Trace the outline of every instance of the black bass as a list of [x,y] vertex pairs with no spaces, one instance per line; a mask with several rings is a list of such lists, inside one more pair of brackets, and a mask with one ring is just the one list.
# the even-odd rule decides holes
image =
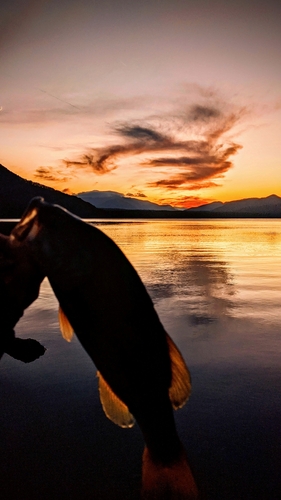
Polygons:
[[48,278],[60,305],[59,320],[63,336],[69,341],[74,332],[98,369],[100,399],[106,415],[114,422],[123,427],[131,427],[136,420],[143,434],[146,445],[143,456],[142,487],[142,499],[166,499],[189,500],[198,498],[197,488],[176,430],[172,408],[180,408],[189,397],[191,386],[189,372],[179,351],[164,329],[154,308],[152,301],[136,271],[116,244],[104,233],[58,206],[47,203],[38,198],[32,200],[22,218],[10,235],[10,246],[18,253],[22,248],[22,256],[27,255],[33,266]]

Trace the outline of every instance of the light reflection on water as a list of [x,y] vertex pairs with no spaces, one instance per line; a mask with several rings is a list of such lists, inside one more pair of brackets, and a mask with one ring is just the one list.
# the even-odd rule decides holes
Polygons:
[[[111,237],[121,248],[138,271],[148,290],[163,323],[180,348],[191,371],[193,382],[193,393],[188,404],[176,414],[177,424],[208,499],[279,498],[279,467],[280,463],[281,369],[280,299],[281,295],[281,220],[217,220],[93,221],[95,225]],[[49,349],[43,358],[27,366],[4,355],[0,365],[1,384],[32,388],[34,404],[43,407],[51,403],[54,408],[48,409],[50,421],[57,423],[58,415],[62,415],[75,434],[79,425],[81,449],[85,445],[82,431],[93,434],[91,445],[98,447],[98,462],[106,467],[112,457],[112,470],[116,470],[119,454],[112,449],[111,439],[125,446],[127,460],[122,456],[129,473],[120,498],[133,498],[134,485],[130,485],[132,463],[136,465],[132,443],[141,450],[141,439],[136,429],[129,434],[112,426],[103,416],[99,403],[93,365],[77,341],[67,344],[59,335],[57,319],[57,302],[46,279],[42,284],[40,298],[30,307],[17,327],[17,333],[23,337],[35,337]],[[108,488],[119,481],[124,472],[121,465],[118,474],[108,473]],[[5,402],[5,411],[8,416],[14,412],[13,397],[10,403]],[[95,475],[95,483],[100,499],[104,488]],[[265,474],[263,462],[270,454],[270,461]],[[104,441],[105,432],[111,437],[106,447]],[[97,433],[103,436],[103,444],[97,439]],[[71,402],[73,410],[66,410]]]
[[[169,332],[180,345],[189,363],[203,363],[205,356],[209,361],[209,354],[213,344],[219,351],[223,348],[223,359],[230,361],[234,358],[248,355],[248,349],[259,357],[259,363],[280,363],[281,346],[279,335],[281,315],[280,301],[281,293],[281,220],[233,220],[167,221],[144,221],[136,225],[129,222],[116,224],[99,224],[98,226],[118,243],[137,269],[154,301],[156,308]],[[191,349],[199,343],[201,348],[197,358]],[[212,362],[219,363],[218,354]],[[241,344],[233,350],[233,343],[237,344]]]

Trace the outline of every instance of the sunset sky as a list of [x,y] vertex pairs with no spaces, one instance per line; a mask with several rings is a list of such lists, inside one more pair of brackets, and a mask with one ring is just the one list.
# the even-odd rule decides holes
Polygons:
[[1,0],[0,9],[0,163],[25,178],[71,193],[93,190],[111,190],[156,202],[188,207],[217,200],[223,201],[274,194],[281,196],[281,1],[221,0],[78,0]]

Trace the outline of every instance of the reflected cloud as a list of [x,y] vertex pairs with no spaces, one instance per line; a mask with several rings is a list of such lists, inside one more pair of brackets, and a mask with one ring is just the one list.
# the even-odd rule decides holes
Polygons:
[[188,316],[187,321],[193,326],[208,325],[220,319],[225,316],[231,316],[234,305],[233,297],[236,293],[234,279],[232,274],[226,262],[218,259],[215,255],[211,254],[200,256],[200,252],[193,252],[186,255],[178,254],[170,256],[170,265],[168,270],[158,269],[152,270],[150,278],[152,282],[147,284],[147,288],[156,305],[160,300],[168,298],[174,298],[180,302],[180,307],[181,313]]
[[206,315],[193,314],[189,316],[189,320],[191,324],[195,326],[208,324],[213,323],[216,319],[217,318],[206,316],[208,315]]

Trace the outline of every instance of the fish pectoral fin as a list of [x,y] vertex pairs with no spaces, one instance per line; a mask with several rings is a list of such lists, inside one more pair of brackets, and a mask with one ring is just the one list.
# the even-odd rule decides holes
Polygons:
[[116,424],[124,428],[129,428],[133,426],[135,422],[133,415],[130,413],[128,408],[119,398],[112,390],[102,376],[100,372],[97,372],[97,376],[99,380],[99,390],[101,403],[106,416]]
[[68,319],[62,309],[60,305],[59,307],[59,324],[62,335],[65,340],[69,342],[72,340],[74,331]]
[[171,362],[171,366],[172,376],[171,385],[169,389],[169,397],[173,407],[175,409],[181,408],[185,404],[189,397],[191,392],[191,379],[189,371],[183,358],[180,352],[173,341],[167,333],[167,340]]

